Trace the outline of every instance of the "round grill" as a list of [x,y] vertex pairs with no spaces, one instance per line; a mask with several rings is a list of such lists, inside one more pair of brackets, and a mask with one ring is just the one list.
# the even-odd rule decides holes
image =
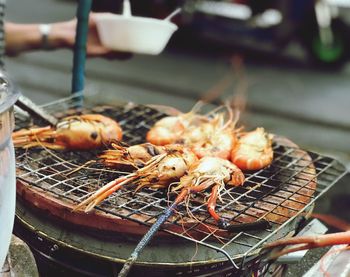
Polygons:
[[[207,212],[205,202],[208,196],[208,192],[196,194],[188,204],[180,206],[176,214],[168,220],[159,234],[155,244],[160,243],[170,247],[181,238],[213,251],[203,250],[189,259],[188,255],[174,263],[187,264],[198,264],[210,262],[237,261],[245,262],[247,257],[256,254],[263,242],[274,240],[294,230],[297,217],[310,207],[314,200],[331,187],[346,171],[344,167],[333,159],[302,150],[285,138],[275,136],[273,145],[274,161],[269,167],[255,172],[245,173],[246,181],[242,187],[233,187],[227,188],[217,206],[217,211],[224,218],[232,223],[244,223],[267,219],[272,225],[271,229],[245,232],[229,233],[219,230]],[[117,236],[135,241],[148,230],[148,226],[152,224],[170,204],[175,195],[168,195],[166,190],[143,189],[135,193],[130,185],[112,195],[96,208],[95,212],[88,214],[81,212],[72,212],[72,207],[81,201],[88,194],[92,193],[100,186],[124,174],[105,167],[94,161],[100,151],[89,152],[67,151],[54,151],[36,148],[27,150],[17,149],[17,174],[18,184],[17,191],[20,198],[25,204],[58,220],[62,226],[78,228],[105,240],[115,240]],[[166,115],[153,108],[139,105],[125,105],[121,106],[101,106],[82,110],[68,109],[55,115],[59,117],[80,113],[100,113],[115,119],[121,124],[124,132],[124,141],[130,145],[144,142],[146,132],[154,123]],[[172,262],[159,255],[155,261],[146,254],[141,257],[139,263],[164,264]],[[17,120],[18,127],[28,127],[33,123],[25,120]],[[114,253],[121,260],[127,258],[129,253],[124,256]],[[46,107],[53,110],[56,105]],[[194,250],[194,244],[190,243],[190,247]],[[318,185],[316,190],[316,180]]]

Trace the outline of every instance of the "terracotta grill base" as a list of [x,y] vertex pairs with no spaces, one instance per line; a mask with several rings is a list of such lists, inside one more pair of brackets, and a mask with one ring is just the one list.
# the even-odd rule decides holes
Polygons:
[[[275,240],[281,237],[294,234],[300,218],[312,209],[314,201],[326,191],[347,172],[344,166],[333,159],[302,150],[288,139],[275,135],[273,142],[274,159],[271,165],[261,170],[253,172],[245,172],[246,180],[242,187],[227,187],[216,207],[218,214],[232,224],[248,223],[263,219],[269,220],[272,228],[232,233],[219,229],[208,213],[206,204],[210,191],[194,194],[189,202],[178,207],[175,214],[163,225],[162,229],[143,252],[138,262],[148,267],[181,267],[185,268],[204,265],[214,266],[222,262],[229,267],[242,261],[241,268],[258,255],[263,243]],[[75,206],[101,186],[123,174],[92,161],[103,149],[95,151],[55,151],[37,148],[25,150],[16,149],[17,175],[17,198],[23,209],[17,212],[18,221],[36,234],[45,235],[50,241],[94,256],[123,263],[129,256],[139,239],[168,207],[176,197],[175,193],[159,190],[145,188],[135,193],[135,186],[131,184],[114,193],[88,214],[81,211],[72,211]],[[116,119],[123,128],[123,140],[130,145],[144,142],[146,132],[158,120],[167,115],[151,107],[138,105],[100,106],[78,110],[55,105],[46,107],[60,112],[55,114],[58,118],[79,113],[99,113]],[[39,121],[16,120],[17,128],[28,128],[34,124],[44,126]],[[50,221],[54,224],[50,230],[46,229]],[[34,224],[40,218],[40,226]],[[73,239],[82,235],[83,239]],[[30,214],[34,214],[29,218],[25,218]]]

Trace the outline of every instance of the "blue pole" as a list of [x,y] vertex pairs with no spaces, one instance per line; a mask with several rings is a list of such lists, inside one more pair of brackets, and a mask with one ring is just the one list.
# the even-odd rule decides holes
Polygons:
[[[88,31],[88,23],[89,13],[91,9],[92,0],[79,0],[77,11],[77,24],[75,41],[74,50],[73,64],[72,89],[72,93],[81,92],[83,91],[84,87],[86,51],[86,46]],[[77,99],[77,106],[82,106],[83,99],[83,95],[79,95]]]

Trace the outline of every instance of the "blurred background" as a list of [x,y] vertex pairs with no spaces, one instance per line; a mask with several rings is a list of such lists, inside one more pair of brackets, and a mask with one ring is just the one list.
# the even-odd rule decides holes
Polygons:
[[[349,9],[341,7],[331,26],[334,43],[329,46],[321,46],[315,15],[313,1],[267,1],[265,7],[250,0],[250,9],[239,9],[230,1],[153,1],[132,1],[133,14],[163,18],[179,5],[183,7],[183,13],[174,20],[180,27],[172,38],[164,52],[158,56],[135,55],[132,59],[125,61],[98,59],[88,59],[86,66],[86,96],[90,99],[97,99],[107,102],[130,101],[146,104],[169,104],[183,111],[188,111],[196,101],[204,97],[227,99],[236,95],[240,105],[245,105],[245,112],[242,116],[242,121],[247,127],[264,126],[268,131],[285,136],[307,149],[332,155],[349,164],[350,160],[349,132],[350,128],[349,104],[350,66],[348,60],[350,25],[347,21]],[[69,95],[71,86],[72,52],[66,49],[53,52],[36,52],[8,58],[6,62],[7,69],[15,80],[24,94],[40,105]],[[10,0],[7,5],[6,20],[17,22],[53,22],[75,17],[77,2],[72,0]],[[109,11],[120,13],[121,1],[100,0],[93,3],[94,11]]]
[[[110,103],[126,101],[144,104],[170,105],[183,111],[188,111],[198,99],[213,98],[217,102],[234,97],[236,104],[243,106],[242,123],[249,129],[262,125],[267,131],[287,137],[305,149],[335,157],[350,168],[350,64],[349,60],[350,10],[345,0],[331,6],[324,4],[317,6],[319,19],[315,10],[315,1],[298,0],[293,1],[197,1],[154,0],[150,1],[132,1],[133,14],[163,18],[180,5],[184,12],[173,20],[180,28],[172,38],[164,52],[158,56],[135,55],[132,59],[123,61],[94,58],[86,62],[86,96],[88,100]],[[7,58],[5,66],[24,94],[39,105],[68,96],[70,92],[73,53],[68,49],[52,52],[35,52]],[[74,18],[78,1],[70,0],[12,0],[7,3],[6,20],[17,22],[53,22]],[[349,220],[349,185],[350,177],[348,176],[329,192],[318,208],[321,212],[336,213]],[[120,13],[122,1],[96,0],[93,5],[94,11],[109,11]]]

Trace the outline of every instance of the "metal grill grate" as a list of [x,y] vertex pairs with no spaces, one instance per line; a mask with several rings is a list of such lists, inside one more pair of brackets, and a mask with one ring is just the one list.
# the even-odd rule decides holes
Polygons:
[[[290,227],[298,216],[345,174],[346,170],[340,163],[333,159],[316,154],[304,151],[294,146],[286,145],[282,141],[276,140],[273,145],[274,153],[274,161],[268,168],[251,173],[245,173],[246,181],[244,186],[227,188],[217,206],[216,210],[224,218],[232,223],[249,222],[264,218],[269,220],[272,224],[272,229],[260,231],[242,232],[229,235],[217,229],[215,222],[209,217],[204,203],[208,196],[208,192],[196,194],[187,205],[181,205],[174,216],[169,219],[166,226],[163,230],[176,236],[214,249],[222,253],[235,265],[234,260],[240,258],[250,256],[265,242],[278,238],[290,231]],[[96,162],[86,163],[95,159],[99,151],[86,152],[72,151],[54,151],[43,149],[31,149],[27,150],[17,149],[17,178],[24,181],[32,186],[41,188],[57,198],[73,203],[78,203],[89,194],[93,193],[100,186],[118,177],[123,173],[104,167]],[[168,195],[166,191],[145,188],[135,194],[130,186],[113,194],[96,208],[105,212],[146,225],[151,225],[170,204],[175,195]],[[124,141],[131,145],[144,142],[145,134],[152,124],[165,115],[150,107],[138,105],[115,106],[100,106],[90,109],[85,109],[78,112],[97,112],[116,119],[123,127]],[[72,109],[69,101],[63,100],[45,107],[52,112],[59,110],[66,112],[57,112],[55,116],[62,117],[79,111]],[[17,118],[17,128],[28,127],[31,123],[27,120]],[[313,189],[317,179],[317,190]],[[82,164],[86,164],[83,168],[79,168]]]

